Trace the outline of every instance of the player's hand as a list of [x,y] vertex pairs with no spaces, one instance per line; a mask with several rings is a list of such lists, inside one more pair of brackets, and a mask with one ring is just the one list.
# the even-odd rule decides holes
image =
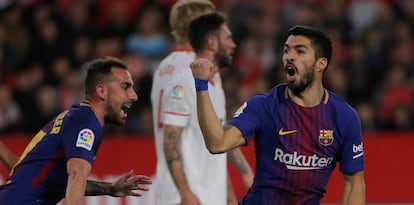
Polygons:
[[181,196],[181,201],[180,205],[202,205],[198,198],[194,193],[190,192],[186,193],[182,195]]
[[142,194],[138,192],[134,192],[137,190],[143,191],[147,191],[149,190],[148,185],[153,183],[152,182],[150,178],[150,177],[142,175],[134,175],[134,171],[132,170],[126,174],[118,179],[117,181],[113,183],[111,189],[111,193],[110,195],[115,197],[130,196],[142,196]]
[[210,60],[203,58],[199,58],[201,59],[197,59],[190,64],[190,67],[192,71],[194,78],[205,80],[208,80],[212,78],[215,72],[216,71],[215,66]]

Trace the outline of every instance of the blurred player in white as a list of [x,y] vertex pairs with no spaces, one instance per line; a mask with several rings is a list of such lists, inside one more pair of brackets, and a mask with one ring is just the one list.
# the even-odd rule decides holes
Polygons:
[[[170,15],[170,23],[176,43],[176,49],[162,61],[154,75],[151,96],[153,111],[155,141],[158,160],[157,165],[155,190],[157,190],[157,201],[159,205],[171,204],[192,205],[198,204],[211,205],[238,204],[227,173],[227,165],[226,156],[242,175],[245,185],[249,188],[254,177],[250,167],[239,149],[232,151],[227,154],[215,155],[210,154],[206,148],[197,120],[196,103],[196,92],[194,86],[194,80],[189,65],[196,58],[188,39],[188,26],[191,20],[201,15],[215,11],[215,6],[208,0],[179,0],[172,8]],[[220,77],[218,73],[209,85],[209,89],[216,113],[223,122],[226,120],[225,99]]]

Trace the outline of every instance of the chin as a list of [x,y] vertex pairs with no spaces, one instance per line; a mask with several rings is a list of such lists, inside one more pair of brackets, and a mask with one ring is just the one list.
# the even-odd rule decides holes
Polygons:
[[116,120],[113,124],[120,125],[125,125],[126,123],[126,119],[120,119]]
[[288,88],[292,89],[296,86],[295,85],[294,81],[287,81],[286,83],[288,87]]
[[107,118],[106,120],[105,118],[105,123],[109,124],[118,125],[122,125],[126,124],[126,119],[118,118]]

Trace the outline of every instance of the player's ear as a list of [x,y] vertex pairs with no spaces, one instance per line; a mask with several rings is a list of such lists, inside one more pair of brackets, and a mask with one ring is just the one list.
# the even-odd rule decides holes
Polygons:
[[328,62],[326,58],[322,57],[323,58],[319,58],[316,63],[316,68],[318,72],[323,72],[326,68],[328,64]]
[[218,48],[218,38],[214,35],[209,35],[207,38],[207,46],[209,49],[210,50],[216,51]]
[[101,99],[106,99],[107,95],[107,90],[105,86],[101,84],[98,84],[96,87],[96,95]]

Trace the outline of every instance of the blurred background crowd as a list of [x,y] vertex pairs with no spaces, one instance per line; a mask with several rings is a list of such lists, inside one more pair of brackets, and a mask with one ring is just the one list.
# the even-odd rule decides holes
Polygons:
[[[152,136],[152,120],[150,98],[152,75],[161,59],[174,47],[168,24],[168,12],[175,0],[0,0],[0,135],[6,136],[15,133],[34,133],[58,113],[83,99],[83,76],[82,64],[97,57],[114,56],[123,60],[129,67],[135,81],[139,99],[129,112],[127,127],[107,127],[106,132],[113,134],[128,134],[132,136]],[[327,33],[333,42],[334,48],[332,61],[325,76],[325,86],[351,104],[359,112],[364,132],[388,130],[414,130],[414,1],[409,0],[227,0],[213,0],[219,10],[227,14],[234,39],[237,45],[233,66],[222,71],[227,98],[229,117],[245,99],[261,92],[265,92],[275,85],[284,81],[281,55],[286,32],[292,26],[298,24],[318,27]]]

